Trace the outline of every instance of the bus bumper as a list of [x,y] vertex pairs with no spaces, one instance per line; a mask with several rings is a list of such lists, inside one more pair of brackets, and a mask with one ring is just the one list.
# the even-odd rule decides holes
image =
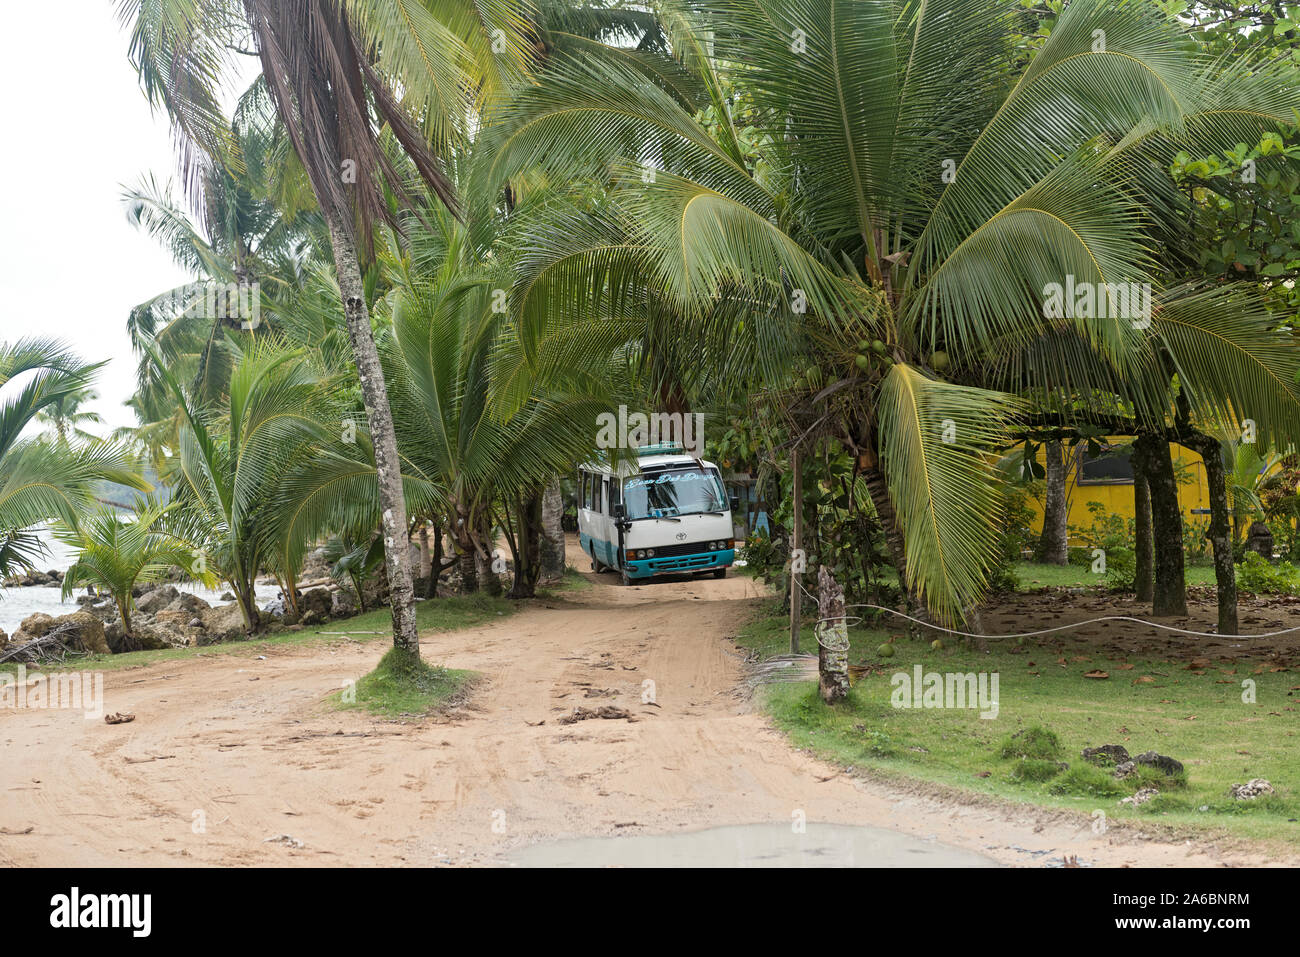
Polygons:
[[663,574],[684,574],[734,565],[735,549],[727,549],[686,555],[625,561],[625,570],[629,578],[641,579]]

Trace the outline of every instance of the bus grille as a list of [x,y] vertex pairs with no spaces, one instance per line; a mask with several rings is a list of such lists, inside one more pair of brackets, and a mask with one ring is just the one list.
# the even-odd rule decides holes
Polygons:
[[659,559],[650,559],[646,563],[651,569],[657,571],[706,567],[714,563],[715,556],[712,552],[708,554]]

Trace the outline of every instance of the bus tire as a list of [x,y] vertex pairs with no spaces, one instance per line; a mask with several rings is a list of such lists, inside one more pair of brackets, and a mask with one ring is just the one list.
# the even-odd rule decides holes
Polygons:
[[714,570],[713,575],[714,579],[725,579],[727,575],[727,567],[723,566]]

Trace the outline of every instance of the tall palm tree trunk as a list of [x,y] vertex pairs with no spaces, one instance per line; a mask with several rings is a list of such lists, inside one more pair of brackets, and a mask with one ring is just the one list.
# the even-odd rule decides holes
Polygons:
[[517,599],[534,597],[542,571],[542,540],[543,536],[542,515],[542,489],[530,491],[516,502],[518,522],[516,564],[512,586],[508,597]]
[[1068,532],[1066,490],[1066,467],[1061,441],[1049,441],[1044,446],[1046,465],[1046,487],[1042,532],[1035,553],[1035,561],[1048,564],[1068,565]]
[[432,573],[433,562],[430,549],[428,523],[422,520],[419,523],[418,537],[419,563],[418,589],[421,597],[428,598],[430,590],[430,580]]
[[1219,634],[1234,635],[1238,633],[1238,607],[1226,481],[1226,475],[1219,441],[1211,436],[1198,435],[1189,440],[1190,446],[1201,455],[1205,466],[1211,516],[1206,535],[1212,546],[1216,577],[1216,588]]
[[1135,439],[1134,454],[1141,456],[1142,471],[1146,474],[1151,503],[1154,555],[1154,579],[1152,601],[1152,616],[1183,616],[1187,615],[1184,559],[1182,537],[1182,519],[1169,444],[1163,437],[1144,432]]
[[558,476],[545,487],[542,498],[541,509],[541,576],[543,582],[558,581],[563,577],[566,568],[565,539],[562,525],[564,504]]
[[1152,600],[1153,590],[1153,537],[1151,499],[1145,471],[1139,467],[1139,455],[1133,454],[1134,474],[1135,538],[1135,592],[1137,601],[1148,602]]
[[408,529],[396,437],[384,376],[371,330],[357,251],[353,236],[336,211],[325,208],[325,217],[331,238],[337,275],[353,357],[357,367],[374,450],[392,617],[394,647],[418,659],[419,648],[414,609],[414,596],[409,554]]
[[478,589],[494,597],[500,596],[503,591],[499,574],[493,566],[495,562],[496,537],[494,523],[488,515],[484,514],[477,537],[477,546],[473,552],[477,578]]

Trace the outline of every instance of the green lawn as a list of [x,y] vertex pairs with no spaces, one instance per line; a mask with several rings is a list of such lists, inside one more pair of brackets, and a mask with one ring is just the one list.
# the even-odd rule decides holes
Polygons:
[[[850,662],[870,666],[873,673],[856,680],[848,700],[832,708],[822,704],[812,682],[775,683],[760,692],[773,719],[799,747],[809,748],[833,762],[890,776],[914,778],[1008,800],[1076,810],[1087,816],[1101,809],[1109,819],[1138,819],[1145,825],[1168,825],[1179,831],[1225,834],[1295,847],[1300,844],[1300,806],[1294,778],[1300,769],[1294,689],[1300,682],[1295,674],[1270,671],[1254,662],[1210,667],[1197,675],[1183,662],[1130,659],[1131,669],[1097,656],[1083,662],[1076,643],[1065,660],[1052,644],[997,645],[990,656],[959,647],[932,650],[928,641],[898,638],[893,658],[881,658],[876,649],[888,636],[883,631],[852,628]],[[918,663],[926,673],[998,673],[998,715],[984,720],[976,710],[892,707],[893,674],[911,674]],[[1180,760],[1186,767],[1186,786],[1160,780],[1161,795],[1138,809],[1117,802],[1151,780],[1119,782],[1080,759],[1082,747],[1121,743],[1132,755],[1151,749]],[[1010,736],[1037,726],[1052,730],[1061,742],[1059,758],[1070,770],[1001,756]],[[752,621],[736,640],[764,657],[788,651],[788,625],[782,616]],[[1240,803],[1229,796],[1229,786],[1259,777],[1270,780],[1277,795]],[[1242,703],[1244,677],[1256,682],[1256,704]],[[802,630],[802,650],[817,649],[810,625]],[[1083,674],[1098,668],[1111,674],[1107,680],[1086,679]],[[1134,684],[1143,675],[1154,681]]]
[[[1020,582],[1020,590],[1025,591],[1046,587],[1103,587],[1103,576],[1092,572],[1089,566],[1073,565],[1062,566],[1027,562],[1014,563],[1013,570]],[[1215,574],[1212,566],[1200,565],[1187,565],[1185,571],[1186,585],[1215,585]]]

